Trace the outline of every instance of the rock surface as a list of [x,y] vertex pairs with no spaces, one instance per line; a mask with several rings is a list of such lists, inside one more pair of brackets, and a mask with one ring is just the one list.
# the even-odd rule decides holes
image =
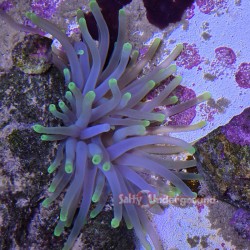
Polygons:
[[201,173],[203,173],[205,180],[210,188],[210,192],[217,198],[227,202],[237,207],[250,210],[250,145],[248,140],[249,138],[249,127],[250,107],[241,114],[233,118],[226,126],[218,128],[196,143],[195,148],[196,146],[197,151],[195,155],[198,162],[198,168]]

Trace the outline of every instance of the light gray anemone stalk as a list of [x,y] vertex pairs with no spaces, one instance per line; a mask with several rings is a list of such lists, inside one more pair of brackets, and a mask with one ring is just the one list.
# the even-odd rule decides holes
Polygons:
[[[187,161],[180,161],[164,160],[158,155],[165,154],[173,154],[186,151],[192,154],[196,151],[190,144],[180,139],[170,136],[170,132],[195,130],[205,126],[205,122],[187,126],[159,126],[165,119],[208,99],[210,94],[206,93],[184,103],[172,106],[161,112],[154,111],[157,106],[175,104],[178,100],[176,96],[170,97],[171,92],[179,85],[182,79],[177,75],[158,96],[147,102],[143,101],[144,97],[164,80],[176,72],[176,65],[169,65],[179,55],[183,48],[180,43],[164,61],[148,74],[138,78],[144,67],[153,57],[160,43],[160,39],[156,38],[142,59],[138,61],[138,51],[132,51],[132,45],[126,41],[126,17],[124,9],[119,11],[119,28],[118,37],[111,57],[105,67],[109,45],[109,30],[96,1],[90,1],[90,7],[98,26],[99,33],[98,46],[89,33],[83,13],[80,9],[77,13],[77,18],[82,35],[82,41],[72,43],[68,37],[54,25],[32,13],[28,13],[27,17],[42,30],[49,33],[61,43],[64,52],[54,49],[54,60],[56,64],[62,67],[68,89],[65,95],[65,101],[58,102],[59,111],[54,103],[49,106],[50,112],[56,117],[62,120],[64,126],[52,127],[46,127],[37,124],[32,127],[36,132],[42,134],[41,139],[45,141],[59,141],[57,155],[48,169],[49,173],[57,172],[49,188],[50,196],[41,203],[47,208],[66,188],[66,193],[61,205],[60,219],[54,231],[55,236],[60,236],[65,227],[69,227],[73,224],[72,229],[63,249],[71,249],[82,228],[86,222],[91,202],[97,204],[90,214],[91,219],[96,217],[102,210],[111,191],[113,196],[114,216],[110,224],[114,228],[118,227],[123,217],[128,228],[133,228],[141,243],[147,249],[151,249],[152,245],[157,249],[161,249],[161,245],[147,217],[145,209],[134,204],[122,203],[120,198],[126,196],[130,193],[135,194],[143,190],[156,194],[181,195],[191,197],[196,196],[182,180],[199,179],[200,175],[181,172],[182,169],[195,166],[195,160]],[[159,182],[150,183],[143,177],[145,172],[159,177]],[[160,211],[160,204],[155,204],[147,211]],[[147,233],[152,242],[151,246],[146,237]]]

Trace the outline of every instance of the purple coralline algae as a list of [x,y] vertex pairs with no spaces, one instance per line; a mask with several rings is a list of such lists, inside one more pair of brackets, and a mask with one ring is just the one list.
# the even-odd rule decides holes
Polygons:
[[222,65],[226,65],[225,66],[234,64],[236,61],[236,56],[234,52],[231,48],[225,47],[219,47],[215,49],[216,58]]
[[187,8],[186,13],[186,19],[190,20],[195,14],[194,13],[195,5],[194,4],[190,6],[192,7]]
[[191,69],[194,67],[199,65],[202,61],[201,56],[200,58],[199,52],[195,44],[192,44],[184,43],[184,49],[178,58],[176,62],[177,66],[183,67],[190,70]]
[[210,14],[214,12],[214,11],[219,9],[227,7],[226,6],[227,0],[196,0],[196,4],[197,4],[200,11],[205,14]]
[[9,0],[7,0],[3,1],[0,5],[0,9],[5,10],[3,11],[7,11],[10,10],[13,6],[13,1],[11,0],[7,1]]
[[240,115],[234,117],[226,126],[222,127],[221,131],[227,138],[231,143],[235,143],[240,145],[243,146],[250,145],[250,108],[246,108]]
[[245,63],[241,63],[238,69],[238,70],[235,75],[235,79],[239,86],[239,87],[247,89],[248,88],[250,88],[250,63],[247,63],[243,62]]
[[230,223],[239,234],[242,238],[250,240],[250,212],[243,209],[238,209],[234,214],[230,222]]
[[214,9],[215,5],[214,0],[196,0],[196,4],[198,5],[199,9],[202,13],[208,14]]
[[38,15],[45,18],[51,18],[51,17],[56,10],[57,7],[61,0],[32,0],[31,5],[31,9]]

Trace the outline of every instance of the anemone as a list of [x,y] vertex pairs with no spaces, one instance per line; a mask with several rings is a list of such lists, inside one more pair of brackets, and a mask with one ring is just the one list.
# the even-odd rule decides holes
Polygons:
[[[110,224],[114,228],[118,227],[123,218],[129,230],[133,228],[142,245],[147,249],[162,249],[157,236],[149,222],[146,209],[137,205],[121,203],[120,194],[126,196],[130,193],[136,194],[142,190],[147,190],[155,194],[180,195],[191,197],[196,196],[183,181],[189,179],[199,179],[200,175],[184,173],[179,170],[195,166],[195,160],[187,161],[163,159],[158,155],[165,154],[169,155],[185,152],[192,154],[196,151],[192,145],[180,139],[171,136],[171,132],[195,130],[205,126],[205,121],[189,126],[176,126],[161,125],[167,118],[206,100],[210,97],[210,93],[205,93],[193,99],[181,104],[176,104],[178,100],[176,96],[170,97],[171,92],[181,83],[182,78],[178,76],[174,77],[161,93],[151,100],[144,101],[145,97],[165,79],[176,73],[176,66],[171,64],[184,48],[180,43],[165,60],[149,73],[138,78],[146,64],[152,59],[160,44],[160,38],[155,38],[144,57],[138,60],[139,51],[132,49],[132,45],[126,41],[126,14],[122,8],[119,12],[119,30],[116,44],[110,59],[106,63],[109,44],[109,30],[96,1],[90,1],[90,8],[97,23],[99,34],[98,43],[90,36],[82,10],[77,10],[77,20],[81,31],[82,39],[77,42],[71,42],[69,38],[53,24],[32,13],[27,13],[27,17],[39,28],[49,33],[61,43],[63,52],[54,48],[54,63],[62,68],[68,90],[65,94],[65,100],[49,106],[49,110],[55,117],[60,119],[63,125],[55,127],[45,127],[39,124],[32,126],[36,133],[40,133],[42,141],[58,141],[59,145],[55,159],[48,168],[49,173],[57,172],[48,190],[50,194],[41,204],[47,208],[57,199],[62,192],[67,190],[61,205],[60,218],[54,231],[55,236],[60,236],[66,227],[73,227],[63,249],[71,249],[80,232],[87,220],[91,202],[95,203],[95,207],[90,213],[90,218],[96,217],[103,209],[110,193],[112,193],[114,216]],[[161,178],[159,182],[151,183],[143,173],[147,173]],[[167,106],[165,111],[156,112],[155,108],[163,105]],[[160,209],[160,205],[154,204],[155,211]],[[149,235],[151,243],[147,240]]]

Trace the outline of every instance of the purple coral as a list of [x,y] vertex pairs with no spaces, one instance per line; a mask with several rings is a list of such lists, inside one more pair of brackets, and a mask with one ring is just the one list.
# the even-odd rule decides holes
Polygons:
[[[46,127],[37,124],[32,127],[36,132],[42,134],[41,139],[45,141],[59,141],[57,156],[48,169],[48,173],[57,172],[49,188],[50,196],[42,202],[43,206],[47,207],[67,188],[61,208],[60,219],[53,234],[60,236],[65,227],[74,226],[64,246],[64,250],[71,249],[86,221],[91,201],[97,205],[90,213],[91,218],[96,217],[102,210],[111,191],[114,202],[114,217],[110,223],[113,228],[118,227],[123,217],[129,230],[134,227],[136,234],[146,249],[152,249],[146,237],[147,233],[156,249],[161,249],[160,245],[145,212],[141,207],[122,202],[119,197],[123,195],[136,194],[142,190],[147,190],[153,193],[180,194],[191,197],[196,196],[182,180],[199,179],[200,175],[181,172],[181,169],[191,167],[196,164],[195,160],[181,161],[164,160],[158,155],[177,153],[186,151],[193,155],[195,150],[189,143],[171,136],[170,132],[194,130],[204,126],[205,122],[187,126],[159,126],[162,121],[208,99],[211,94],[205,93],[184,103],[178,104],[160,112],[154,112],[155,108],[160,105],[169,105],[176,102],[177,98],[170,97],[171,92],[180,84],[182,78],[178,76],[173,78],[170,82],[159,94],[149,101],[143,102],[144,97],[165,79],[176,72],[176,65],[169,65],[181,53],[183,45],[178,45],[165,60],[147,75],[137,79],[143,68],[154,55],[160,43],[160,39],[155,39],[148,51],[142,59],[138,61],[138,51],[133,51],[130,43],[126,42],[125,30],[126,19],[125,10],[119,10],[119,31],[116,45],[110,59],[105,67],[109,44],[109,31],[99,7],[95,1],[90,1],[90,8],[96,20],[99,32],[99,40],[98,47],[89,33],[83,11],[78,10],[77,18],[82,34],[82,41],[72,43],[67,36],[54,25],[32,13],[26,14],[31,21],[60,41],[65,52],[54,49],[54,61],[63,71],[68,90],[65,95],[65,100],[58,103],[60,112],[54,104],[49,105],[50,112],[56,117],[62,120],[63,126],[53,127]],[[153,186],[142,177],[145,172],[163,177],[164,181],[155,182]],[[154,204],[155,210],[160,210],[160,205]]]

